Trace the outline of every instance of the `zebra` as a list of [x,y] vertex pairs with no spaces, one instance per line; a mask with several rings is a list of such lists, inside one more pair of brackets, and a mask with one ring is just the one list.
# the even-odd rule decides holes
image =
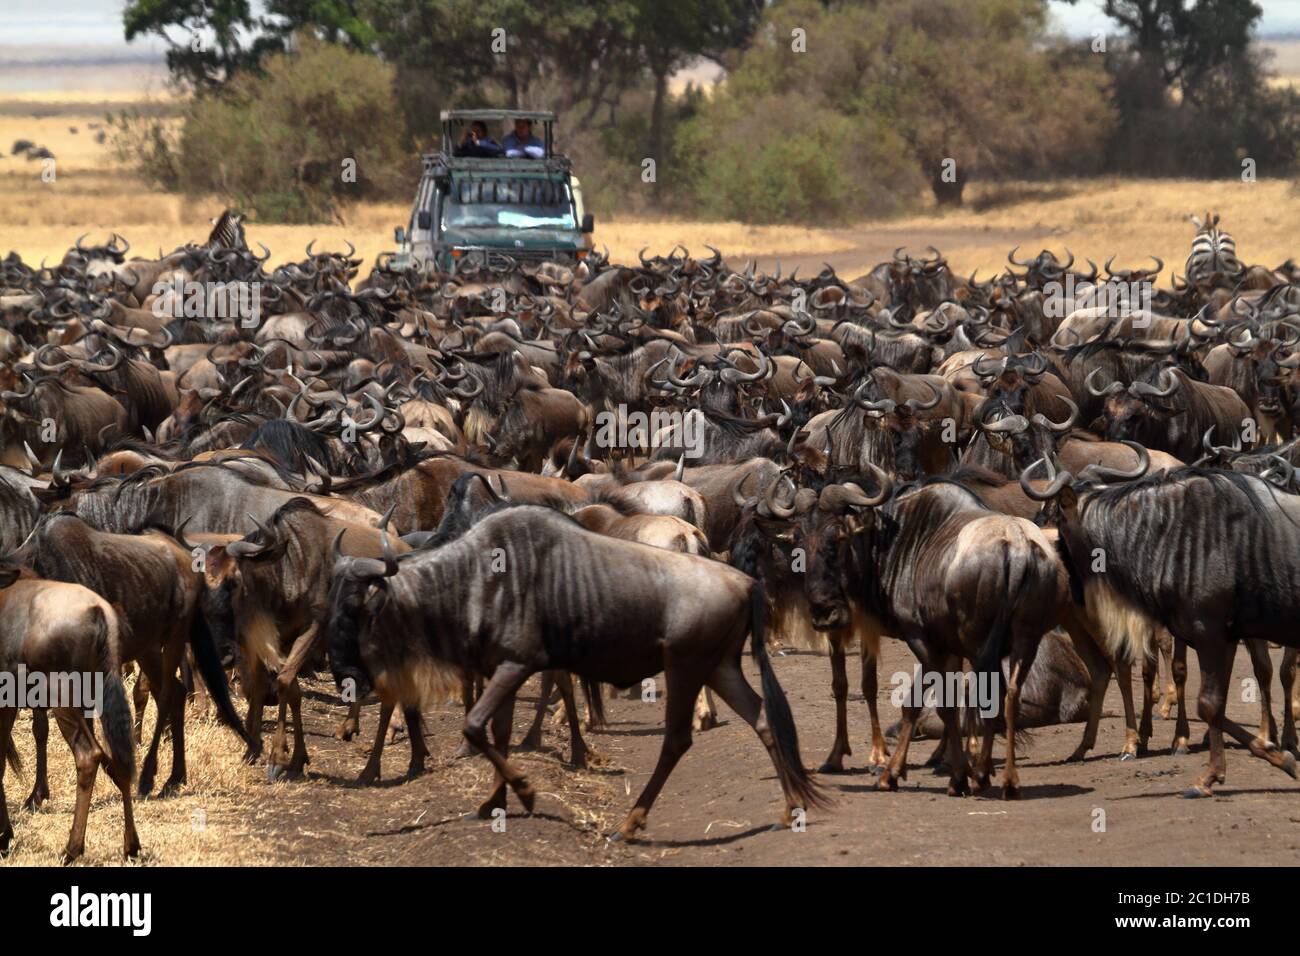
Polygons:
[[225,209],[218,219],[209,220],[215,225],[208,238],[207,247],[212,250],[221,249],[227,249],[248,250],[242,223],[243,216],[235,213],[229,209]]
[[1191,253],[1185,264],[1186,281],[1193,286],[1213,285],[1222,278],[1235,279],[1244,270],[1237,256],[1233,237],[1226,231],[1219,228],[1219,215],[1207,213],[1203,219],[1194,215],[1189,218],[1198,230],[1193,240]]

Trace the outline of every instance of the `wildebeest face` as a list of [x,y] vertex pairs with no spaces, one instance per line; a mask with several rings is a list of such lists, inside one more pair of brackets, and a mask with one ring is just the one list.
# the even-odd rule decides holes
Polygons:
[[813,624],[818,630],[829,630],[846,627],[850,619],[848,600],[843,584],[844,559],[849,539],[849,530],[844,516],[814,508],[797,519],[794,528],[794,554],[803,556],[805,563],[804,586]]

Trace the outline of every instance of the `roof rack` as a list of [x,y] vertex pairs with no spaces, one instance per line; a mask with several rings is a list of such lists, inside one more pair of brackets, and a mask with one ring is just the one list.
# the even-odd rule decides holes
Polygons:
[[531,174],[568,172],[571,168],[571,160],[566,156],[553,156],[543,159],[467,157],[457,157],[442,151],[421,154],[423,169],[427,174],[444,175],[452,173],[493,177],[515,173]]
[[541,123],[550,123],[555,121],[556,117],[553,111],[540,111],[493,109],[475,109],[471,110],[441,110],[440,118],[443,123],[452,122],[469,122],[480,120],[485,122],[504,121],[512,121],[518,119],[525,119]]

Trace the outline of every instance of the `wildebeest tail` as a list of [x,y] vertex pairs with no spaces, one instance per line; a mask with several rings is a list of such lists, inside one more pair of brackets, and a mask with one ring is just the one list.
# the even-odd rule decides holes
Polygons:
[[364,698],[373,688],[373,680],[362,658],[360,644],[365,590],[369,589],[369,582],[359,582],[345,576],[336,576],[330,590],[330,608],[326,631],[327,646],[331,672],[340,691],[358,701]]
[[232,729],[250,748],[255,745],[237,714],[231,698],[229,686],[215,639],[201,610],[194,609],[189,636],[190,646],[194,656],[196,666],[214,704],[220,721]]
[[766,649],[766,629],[767,605],[765,592],[761,583],[756,583],[751,592],[751,653],[760,670],[764,712],[775,743],[777,769],[786,788],[807,808],[825,806],[828,802],[823,790],[806,771],[800,754],[795,723],[785,694],[775,675]]
[[98,607],[93,612],[97,617],[96,649],[99,666],[104,678],[103,696],[99,720],[111,757],[116,765],[126,771],[129,780],[134,780],[136,767],[132,711],[120,673],[115,622],[111,622]]

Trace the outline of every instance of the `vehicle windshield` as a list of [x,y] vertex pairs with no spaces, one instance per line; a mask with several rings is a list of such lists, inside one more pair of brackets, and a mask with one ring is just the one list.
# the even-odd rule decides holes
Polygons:
[[442,213],[442,228],[481,228],[504,227],[515,229],[575,229],[575,220],[572,200],[566,187],[561,185],[556,204],[540,204],[533,202],[464,202],[454,189],[444,195]]

